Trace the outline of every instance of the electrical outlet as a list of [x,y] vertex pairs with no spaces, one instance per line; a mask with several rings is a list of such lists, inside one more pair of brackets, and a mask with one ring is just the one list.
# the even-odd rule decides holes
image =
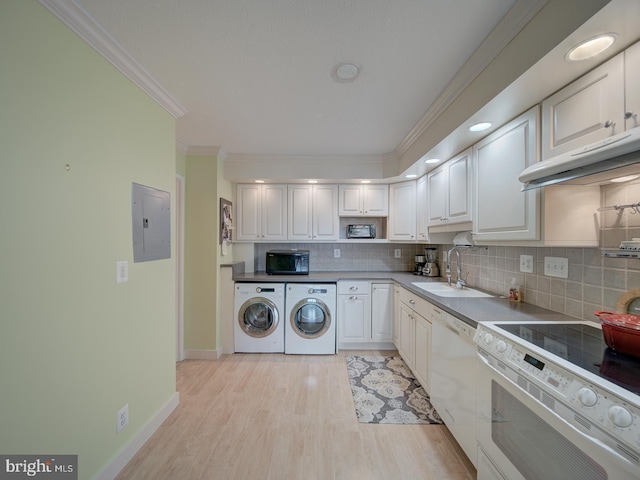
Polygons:
[[119,410],[117,414],[117,420],[116,431],[117,433],[121,431],[128,423],[129,419],[128,404],[127,404]]
[[553,277],[562,278],[568,278],[568,259],[560,257],[544,257],[544,275]]
[[341,257],[341,253],[340,249],[334,249],[334,258],[339,258]]
[[401,249],[395,249],[394,252],[394,258],[401,258]]
[[116,282],[119,283],[123,283],[128,281],[128,262],[126,261],[120,261],[116,262]]
[[526,273],[533,273],[533,256],[531,255],[520,255],[520,271]]

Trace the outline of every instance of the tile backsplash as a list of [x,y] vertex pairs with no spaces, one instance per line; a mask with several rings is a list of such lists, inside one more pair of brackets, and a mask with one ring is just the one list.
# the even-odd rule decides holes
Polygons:
[[[513,278],[524,289],[524,301],[577,318],[593,321],[597,320],[593,313],[597,310],[613,311],[620,296],[630,289],[640,289],[640,259],[603,258],[601,248],[520,247],[514,246],[484,246],[461,251],[462,269],[469,286],[479,288],[501,295],[506,295]],[[265,254],[267,250],[296,248],[310,250],[311,271],[414,271],[414,255],[423,254],[425,245],[376,243],[275,244],[255,244],[255,269],[263,272],[265,268]],[[640,237],[640,209],[627,208],[620,210],[612,209],[602,210],[600,217],[600,245],[604,248],[618,248],[621,241]],[[601,206],[627,205],[640,202],[640,181],[622,186],[611,185],[601,188]],[[544,276],[544,260],[546,256],[568,258],[568,279]],[[520,255],[530,255],[534,258],[533,273],[522,273],[519,269]],[[453,245],[429,245],[437,247],[441,276],[445,276],[445,253]],[[334,249],[340,249],[340,258],[334,258]],[[400,249],[400,258],[395,257],[396,249]]]

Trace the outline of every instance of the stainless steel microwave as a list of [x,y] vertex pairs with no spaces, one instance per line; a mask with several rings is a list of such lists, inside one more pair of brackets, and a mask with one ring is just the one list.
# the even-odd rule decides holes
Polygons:
[[266,253],[266,273],[272,275],[305,275],[309,274],[309,250],[271,250]]
[[367,238],[372,239],[376,237],[376,229],[375,225],[371,224],[351,224],[347,226],[347,238]]

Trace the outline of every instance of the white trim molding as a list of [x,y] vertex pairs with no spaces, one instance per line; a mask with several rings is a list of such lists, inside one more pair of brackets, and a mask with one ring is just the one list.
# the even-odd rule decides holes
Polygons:
[[542,8],[549,0],[518,0],[503,19],[476,50],[436,99],[423,116],[397,147],[395,152],[398,158],[403,156],[417,140],[459,96],[484,69],[488,66],[505,47]]
[[217,350],[208,350],[203,349],[199,350],[185,350],[185,360],[218,360],[222,354]]
[[51,12],[63,23],[106,59],[110,63],[159,104],[175,118],[181,117],[189,113],[153,76],[128,53],[126,49],[105,30],[79,5],[73,0],[39,0],[41,4]]
[[179,405],[179,393],[175,392],[157,414],[152,418],[123,450],[119,452],[113,460],[109,462],[97,476],[97,480],[113,480],[142,447],[153,434]]

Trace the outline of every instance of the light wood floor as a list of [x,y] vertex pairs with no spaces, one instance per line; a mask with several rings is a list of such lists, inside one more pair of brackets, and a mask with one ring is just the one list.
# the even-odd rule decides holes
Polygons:
[[244,354],[226,355],[217,361],[185,361],[177,364],[177,388],[180,393],[180,405],[120,473],[118,480],[144,479],[287,480],[388,480],[419,479],[423,480],[476,479],[475,470],[445,427],[438,425],[399,425],[361,424],[357,422],[343,356],[348,354],[389,355],[397,352],[360,352],[348,351],[329,356],[309,356],[270,354]]

